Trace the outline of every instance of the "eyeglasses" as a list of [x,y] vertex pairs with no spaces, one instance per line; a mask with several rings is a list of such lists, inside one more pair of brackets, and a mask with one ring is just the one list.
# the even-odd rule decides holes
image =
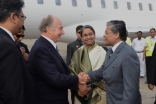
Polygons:
[[15,13],[17,15],[23,18],[24,21],[26,18],[26,16],[23,16],[19,14]]
[[79,34],[82,32],[77,32]]
[[18,15],[23,18],[24,21],[26,18],[26,16]]
[[20,37],[24,38],[24,35],[16,35],[17,38],[21,38]]

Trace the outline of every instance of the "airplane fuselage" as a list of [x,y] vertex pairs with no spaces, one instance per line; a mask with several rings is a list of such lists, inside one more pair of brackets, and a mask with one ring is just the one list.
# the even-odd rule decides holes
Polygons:
[[[62,22],[64,27],[65,33],[61,38],[62,43],[63,42],[68,42],[68,43],[73,41],[76,39],[75,30],[76,26],[79,25],[91,25],[95,29],[96,35],[96,41],[99,45],[103,45],[104,41],[103,37],[106,26],[106,22],[107,22],[111,20],[122,20],[126,22],[127,29],[131,38],[136,37],[136,36],[135,32],[139,31],[143,31],[144,36],[145,35],[149,35],[149,29],[153,27],[156,27],[156,19],[155,21],[156,15],[156,1],[154,0],[25,0],[25,7],[23,8],[24,14],[28,17],[25,21],[25,25],[26,29],[25,34],[27,39],[33,39],[37,38],[41,35],[39,32],[38,27],[42,19],[43,18],[48,15],[53,15],[59,18]],[[74,2],[76,6],[74,6]]]

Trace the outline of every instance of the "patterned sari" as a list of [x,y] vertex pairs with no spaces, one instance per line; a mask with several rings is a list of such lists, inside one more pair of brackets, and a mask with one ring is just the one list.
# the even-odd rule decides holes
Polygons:
[[[70,62],[69,67],[71,70],[72,74],[77,75],[82,71],[87,73],[92,71],[96,70],[101,67],[104,62],[105,58],[105,54],[106,54],[105,50],[100,46],[99,46],[96,44],[94,44],[94,45],[87,49],[85,46],[85,45],[80,47],[80,48],[76,50],[71,60],[71,64]],[[106,95],[105,88],[106,86],[103,80],[99,81],[97,81],[92,84],[91,85],[92,89],[87,96],[83,98],[78,95],[78,91],[75,91],[75,93],[76,99],[75,104],[106,104]]]

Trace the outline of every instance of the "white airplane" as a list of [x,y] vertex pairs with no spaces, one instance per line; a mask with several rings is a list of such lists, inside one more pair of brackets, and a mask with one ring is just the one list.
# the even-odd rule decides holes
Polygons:
[[76,38],[75,32],[76,26],[81,25],[91,25],[95,29],[96,35],[96,42],[100,45],[104,45],[104,41],[103,36],[106,26],[106,23],[111,20],[122,20],[126,22],[126,26],[129,33],[129,37],[136,37],[136,32],[138,31],[142,31],[144,35],[149,35],[149,32],[150,28],[155,28],[156,26],[156,1],[154,0],[24,0],[25,4],[24,8],[23,9],[24,13],[26,16],[25,25],[26,29],[25,33],[27,39],[35,39],[39,37],[40,35],[38,28],[39,25],[43,17],[47,16],[49,14],[53,15],[59,18],[62,22],[64,26],[65,35],[62,36],[61,39],[62,42],[66,42],[68,43],[74,41]]

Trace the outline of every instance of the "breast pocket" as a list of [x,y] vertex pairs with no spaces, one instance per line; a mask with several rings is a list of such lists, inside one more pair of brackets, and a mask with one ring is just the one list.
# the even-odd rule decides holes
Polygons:
[[115,66],[112,66],[112,68],[117,68],[116,64]]

